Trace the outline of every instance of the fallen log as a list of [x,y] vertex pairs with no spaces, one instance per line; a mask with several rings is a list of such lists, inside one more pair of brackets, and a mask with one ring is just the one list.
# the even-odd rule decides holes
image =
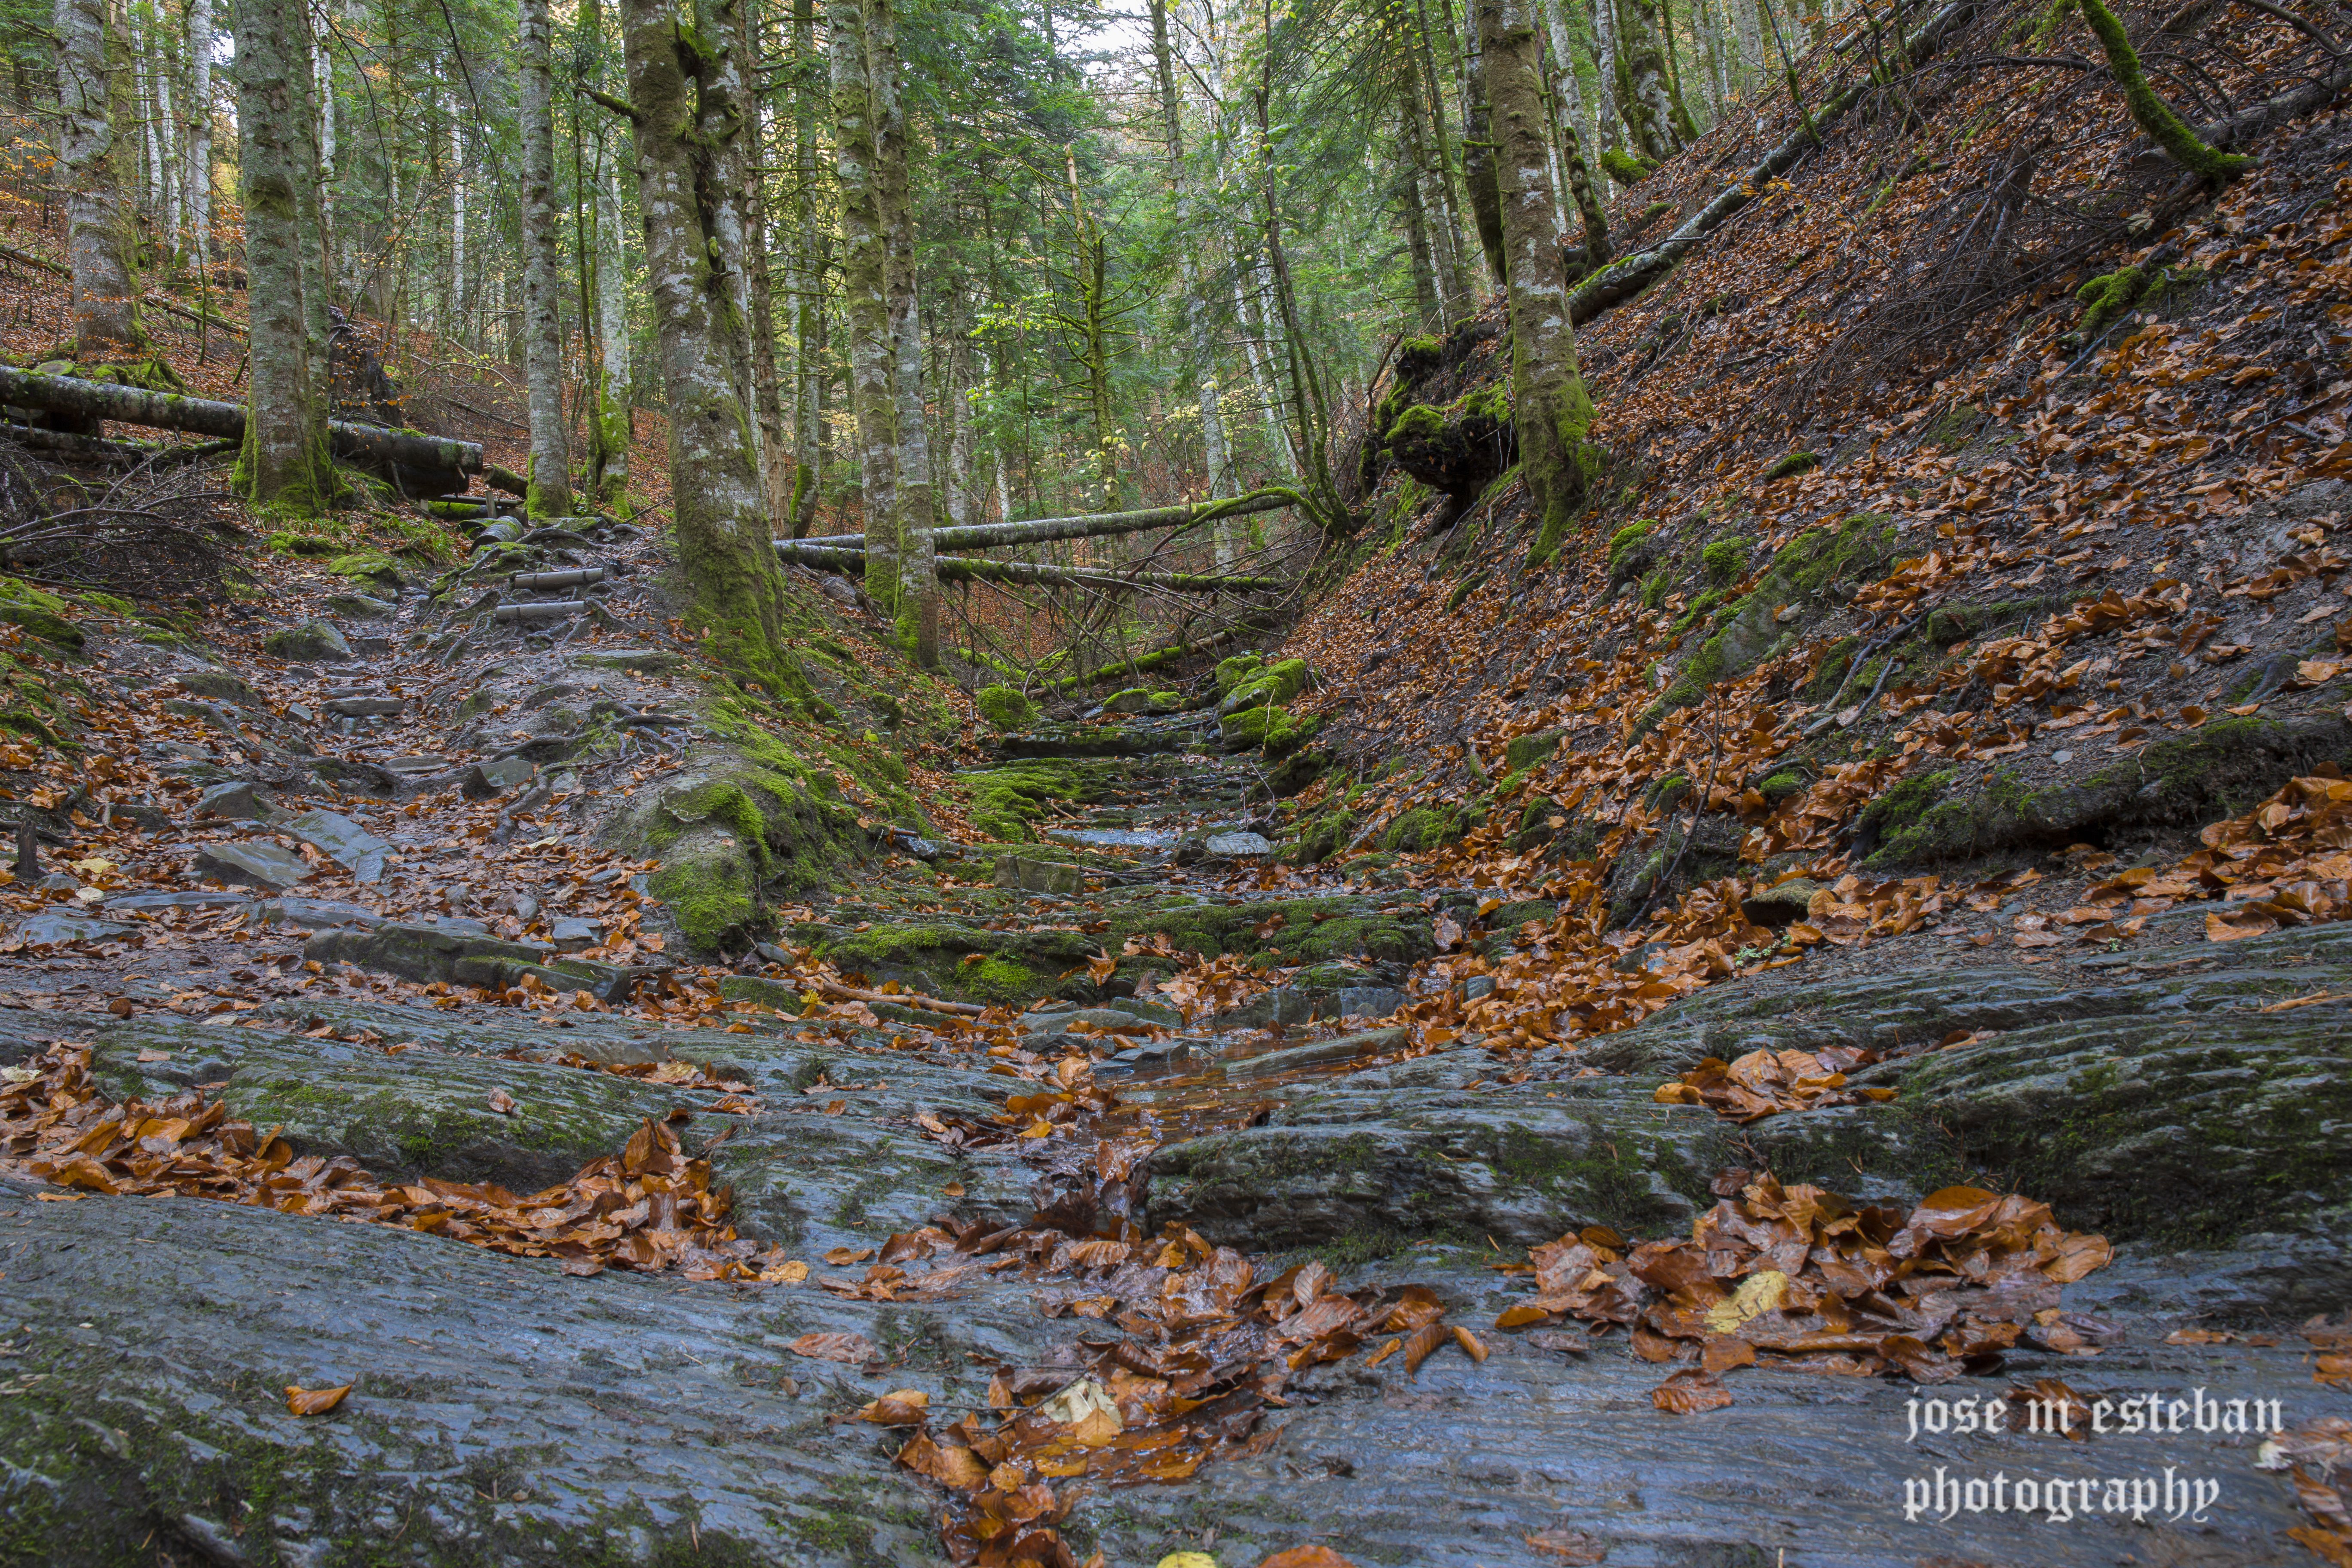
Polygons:
[[[1133,571],[1121,572],[1076,570],[1024,563],[1006,563],[960,557],[940,557],[935,563],[939,577],[947,581],[1007,582],[1120,591],[1151,588],[1178,592],[1281,592],[1292,585],[1286,578]],[[805,541],[775,541],[780,558],[788,563],[852,574],[863,572],[866,552],[844,546],[813,545]]]
[[[89,421],[107,420],[188,432],[221,439],[242,440],[246,429],[246,405],[69,377],[48,375],[0,366],[0,404]],[[484,475],[503,489],[515,478],[486,463],[483,447],[478,444],[365,425],[329,421],[330,444],[337,456],[356,457],[422,470]]]
[[[1225,518],[1278,510],[1303,502],[1294,491],[1279,488],[1255,491],[1241,497],[1124,512],[937,528],[933,544],[938,551],[976,549],[1068,539],[1112,536],[1164,528],[1181,528]],[[777,542],[814,547],[862,548],[863,535],[846,534]]]
[[[1769,183],[1786,173],[1814,142],[1815,132],[1838,121],[1879,83],[1874,78],[1851,85],[1838,93],[1752,167],[1655,246],[1623,258],[1585,279],[1570,294],[1570,321],[1580,327],[1617,304],[1632,299],[1662,279],[1686,255],[1757,197]],[[1943,42],[1976,14],[1979,0],[1956,0],[1931,17],[1911,42],[1907,58],[1913,67],[1925,63]]]

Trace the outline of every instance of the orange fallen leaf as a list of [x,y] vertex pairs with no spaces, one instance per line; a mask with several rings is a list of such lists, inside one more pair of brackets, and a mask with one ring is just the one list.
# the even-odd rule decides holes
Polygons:
[[1307,1545],[1283,1550],[1263,1560],[1258,1568],[1354,1568],[1353,1563],[1321,1545]]
[[877,1352],[875,1345],[861,1334],[847,1332],[810,1332],[801,1336],[786,1347],[794,1354],[812,1359],[820,1359],[853,1363],[873,1360]]
[[352,1390],[353,1384],[348,1384],[339,1386],[312,1390],[307,1390],[289,1384],[285,1389],[289,1411],[295,1415],[310,1415],[325,1414],[335,1408]]
[[1733,1395],[1716,1377],[1701,1370],[1685,1370],[1673,1374],[1652,1394],[1654,1405],[1661,1411],[1675,1414],[1692,1414],[1722,1407],[1733,1403]]
[[490,1110],[501,1115],[514,1115],[517,1109],[517,1103],[509,1093],[502,1088],[494,1088],[488,1093],[487,1101]]
[[903,1389],[887,1393],[861,1407],[856,1414],[858,1419],[883,1426],[919,1426],[928,1418],[929,1394],[924,1390]]

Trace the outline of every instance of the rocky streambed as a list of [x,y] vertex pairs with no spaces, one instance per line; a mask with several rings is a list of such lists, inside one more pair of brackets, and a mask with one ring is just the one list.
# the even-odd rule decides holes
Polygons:
[[[977,1258],[1002,1235],[1184,1237],[1244,1255],[1259,1282],[1310,1267],[1389,1302],[1423,1288],[1478,1349],[1304,1358],[1227,1443],[1176,1481],[1111,1486],[1058,1471],[1064,1543],[1120,1565],[1194,1549],[1244,1568],[1282,1547],[1319,1542],[1359,1564],[2268,1563],[2290,1560],[2301,1513],[2252,1431],[2199,1429],[2196,1399],[2268,1401],[2287,1427],[2345,1410],[2294,1325],[2352,1302],[2344,1148],[2352,925],[2210,945],[2183,925],[2088,962],[2029,967],[1916,939],[1863,969],[1799,965],[1701,993],[1586,1048],[1498,1058],[1472,1037],[1417,1056],[1388,1024],[1448,925],[1498,950],[1538,907],[1476,914],[1487,895],[1382,873],[1349,885],[1274,868],[1251,767],[1204,747],[1203,718],[1181,715],[1014,742],[977,784],[1046,805],[1028,846],[907,845],[795,918],[720,987],[736,1009],[703,1026],[355,994],[284,997],[215,1022],[15,1009],[0,1018],[0,1065],[27,1075],[58,1041],[89,1046],[90,1080],[111,1101],[202,1092],[310,1161],[348,1157],[381,1181],[544,1187],[661,1123],[734,1192],[734,1225],[820,1271],[800,1279],[695,1279],[489,1253],[413,1228],[199,1199],[70,1193],[15,1174],[0,1187],[0,1560],[28,1563],[934,1563],[960,1499],[897,1462],[908,1431],[856,1416],[893,1391],[922,1391],[937,1424],[1098,1375],[1120,1310],[1049,1246],[1020,1268],[968,1269],[937,1290],[875,1283],[894,1242],[926,1228]],[[1630,1240],[1688,1236],[1734,1168],[1901,1209],[1958,1182],[2026,1193],[2116,1244],[2116,1261],[2064,1289],[2065,1334],[2035,1331],[1954,1383],[1741,1367],[1722,1408],[1671,1415],[1652,1396],[1665,1373],[1614,1333],[1489,1327],[1528,1294],[1527,1249],[1595,1226]],[[451,985],[628,986],[635,978],[468,927],[395,918],[310,910],[311,961]],[[1889,1097],[1736,1122],[1654,1092],[1705,1058],[1845,1046],[1883,1057],[1853,1076]],[[2089,1402],[2187,1401],[2182,1429],[2071,1436],[1958,1430],[1952,1410],[2053,1377]],[[790,978],[819,957],[863,1000],[825,1005]],[[287,1388],[352,1387],[326,1415],[290,1415]],[[810,1354],[811,1336],[857,1336],[855,1360]]]

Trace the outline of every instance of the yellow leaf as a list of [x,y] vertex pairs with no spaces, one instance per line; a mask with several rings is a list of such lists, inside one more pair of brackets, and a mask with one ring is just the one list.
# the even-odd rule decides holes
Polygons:
[[352,1384],[348,1384],[315,1390],[308,1390],[288,1384],[285,1391],[289,1412],[297,1415],[310,1415],[325,1414],[336,1407],[352,1390]]
[[1780,1270],[1761,1270],[1743,1280],[1730,1298],[1708,1309],[1707,1322],[1711,1333],[1732,1333],[1748,1321],[1767,1311],[1778,1310],[1785,1298],[1790,1283],[1789,1276]]

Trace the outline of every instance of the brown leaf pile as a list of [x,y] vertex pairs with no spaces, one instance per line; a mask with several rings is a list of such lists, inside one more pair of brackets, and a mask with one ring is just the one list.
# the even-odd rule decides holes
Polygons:
[[1881,1060],[1879,1052],[1864,1047],[1830,1047],[1820,1052],[1756,1049],[1729,1063],[1709,1057],[1675,1082],[1659,1087],[1654,1097],[1655,1102],[1709,1106],[1719,1114],[1746,1125],[1780,1111],[1893,1100],[1896,1090],[1880,1087],[1847,1088],[1845,1068]]
[[[991,1271],[1025,1264],[1031,1279],[1075,1282],[1045,1301],[1049,1314],[1069,1313],[1101,1322],[1108,1335],[1081,1340],[1079,1366],[1000,1372],[991,1382],[991,1418],[974,1411],[934,1429],[926,1395],[908,1390],[876,1402],[860,1419],[918,1428],[898,1456],[902,1464],[960,1494],[941,1521],[942,1541],[955,1563],[995,1568],[1024,1562],[1076,1568],[1056,1527],[1077,1496],[1069,1480],[1115,1485],[1184,1480],[1213,1454],[1259,1450],[1274,1435],[1261,1427],[1294,1373],[1351,1356],[1379,1336],[1389,1336],[1369,1365],[1402,1352],[1409,1373],[1448,1342],[1481,1361],[1486,1350],[1468,1331],[1444,1324],[1444,1307],[1426,1287],[1344,1291],[1327,1267],[1312,1261],[1261,1281],[1251,1260],[1174,1224],[1156,1241],[1122,1241],[1032,1228],[954,1233],[948,1272],[960,1273],[983,1258]],[[885,1245],[884,1257],[926,1255],[948,1236],[933,1226]]]
[[2352,1419],[2331,1415],[2315,1418],[2294,1431],[2266,1441],[2258,1452],[2259,1468],[2287,1471],[2298,1502],[2310,1522],[2286,1532],[2335,1568],[2352,1568]]
[[2062,1230],[2044,1204],[1961,1186],[1935,1193],[1911,1212],[1855,1205],[1822,1189],[1733,1172],[1716,1180],[1721,1201],[1694,1222],[1692,1238],[1643,1243],[1626,1254],[1615,1235],[1597,1227],[1532,1249],[1537,1295],[1500,1315],[1496,1327],[1509,1330],[1572,1316],[1605,1329],[1626,1325],[1634,1352],[1649,1362],[1696,1361],[1653,1395],[1660,1409],[1685,1413],[1730,1402],[1715,1379],[1738,1365],[1765,1364],[1839,1375],[1894,1374],[1932,1384],[1997,1365],[2000,1352],[2021,1342],[2061,1352],[2082,1350],[2099,1326],[2060,1310],[2059,1288],[2104,1266],[2113,1255],[2105,1237]]
[[592,1275],[612,1267],[652,1272],[677,1269],[689,1279],[755,1279],[783,1265],[780,1252],[766,1256],[727,1224],[732,1189],[712,1186],[709,1161],[685,1156],[671,1127],[647,1119],[619,1155],[594,1160],[566,1184],[520,1196],[494,1184],[463,1184],[428,1177],[408,1184],[386,1184],[347,1156],[298,1155],[285,1138],[230,1117],[226,1106],[193,1090],[157,1104],[108,1101],[89,1080],[88,1047],[59,1046],[0,1089],[0,1157],[31,1175],[66,1188],[110,1195],[190,1195],[299,1214],[404,1226],[517,1256],[558,1258],[568,1274]]

